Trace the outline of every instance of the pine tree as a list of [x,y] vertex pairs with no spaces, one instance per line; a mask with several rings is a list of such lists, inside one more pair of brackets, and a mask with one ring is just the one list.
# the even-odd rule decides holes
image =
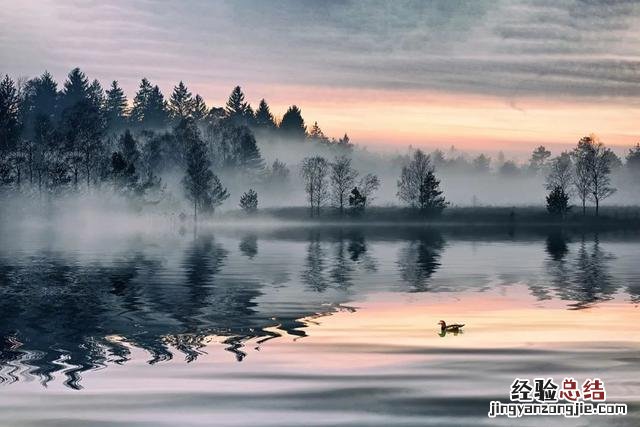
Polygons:
[[293,105],[285,113],[279,126],[280,133],[285,137],[295,140],[304,141],[306,134],[306,127],[300,110],[297,106]]
[[328,144],[330,139],[326,137],[316,121],[311,128],[308,135],[308,139],[312,142],[315,143]]
[[555,186],[550,193],[546,198],[548,212],[553,215],[557,215],[563,218],[570,209],[569,204],[569,195],[567,195],[561,186]]
[[180,120],[191,116],[193,111],[194,102],[191,93],[181,80],[178,85],[174,87],[174,89],[169,102],[169,112],[172,119],[176,120]]
[[338,140],[337,147],[341,150],[345,152],[351,152],[353,149],[353,145],[350,141],[350,140],[349,136],[345,133],[343,137]]
[[244,127],[240,132],[238,144],[238,164],[244,171],[256,174],[264,169],[264,162],[262,158],[254,136],[248,128]]
[[141,81],[138,92],[136,94],[133,100],[133,104],[130,117],[131,121],[136,124],[141,124],[144,119],[146,111],[148,108],[149,98],[153,89],[153,88],[149,81],[145,77]]
[[18,138],[20,130],[19,116],[19,97],[13,81],[7,74],[0,83],[0,153],[4,156],[7,152],[16,148],[18,142]]
[[61,103],[63,108],[71,108],[76,104],[84,101],[89,98],[89,83],[85,74],[78,68],[74,68],[68,75],[68,77],[63,87]]
[[252,214],[256,212],[258,208],[258,195],[253,189],[249,189],[247,192],[243,193],[240,199],[240,208],[248,214]]
[[265,99],[262,99],[259,104],[258,108],[255,113],[255,121],[256,125],[259,129],[266,130],[270,130],[275,128],[276,126],[274,118],[270,110],[270,108]]
[[46,72],[41,76],[30,80],[26,83],[24,91],[23,112],[24,128],[27,138],[31,138],[33,134],[36,122],[45,118],[52,120],[55,118],[58,98],[57,84],[49,73]]
[[101,110],[104,108],[105,98],[105,94],[103,89],[100,83],[97,79],[94,79],[88,89],[88,98],[93,105],[97,108]]
[[207,107],[203,99],[200,95],[196,95],[193,101],[192,110],[191,116],[192,116],[194,120],[199,121],[203,120],[207,117],[208,111]]
[[126,122],[127,106],[127,100],[123,90],[119,86],[117,80],[115,80],[111,83],[111,87],[106,91],[105,112],[106,125],[108,129],[116,132],[124,127]]
[[150,128],[159,127],[163,127],[167,124],[169,117],[167,109],[167,104],[162,93],[157,85],[155,85],[149,94],[148,103],[145,116],[143,122],[146,127]]
[[193,203],[194,211],[194,220],[197,220],[197,214],[199,208],[206,212],[211,212],[225,200],[229,197],[227,190],[223,187],[218,178],[211,170],[211,163],[207,155],[204,144],[200,139],[190,142],[187,150],[186,163],[187,163],[186,174],[182,181],[187,198]]
[[248,105],[245,100],[245,96],[240,86],[236,86],[233,90],[228,99],[225,107],[226,115],[228,118],[237,123],[244,123],[246,116]]

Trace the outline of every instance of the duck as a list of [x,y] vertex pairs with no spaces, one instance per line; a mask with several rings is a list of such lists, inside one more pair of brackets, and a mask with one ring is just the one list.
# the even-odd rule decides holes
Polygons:
[[441,333],[451,332],[456,333],[460,332],[461,330],[465,325],[466,324],[455,324],[447,325],[445,321],[441,320],[437,323],[440,325],[441,329]]

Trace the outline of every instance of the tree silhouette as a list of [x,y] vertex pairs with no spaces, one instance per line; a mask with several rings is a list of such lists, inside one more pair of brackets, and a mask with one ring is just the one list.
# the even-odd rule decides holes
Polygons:
[[125,125],[127,117],[127,100],[123,90],[119,86],[117,80],[114,80],[111,85],[110,89],[106,90],[105,111],[105,116],[107,128],[112,131],[116,132],[122,129]]
[[330,139],[326,137],[323,132],[318,125],[317,120],[313,125],[309,131],[308,138],[312,143],[328,144]]
[[0,82],[0,155],[6,155],[6,153],[15,148],[20,131],[20,125],[18,116],[19,110],[19,100],[16,87],[13,81],[7,75]]
[[193,113],[194,101],[191,93],[183,82],[181,80],[178,85],[174,87],[169,103],[168,111],[172,119],[177,121],[191,117]]
[[255,123],[258,128],[262,130],[271,130],[276,128],[275,120],[265,99],[261,99],[258,108],[255,113]]
[[198,138],[190,142],[186,152],[186,162],[187,166],[185,176],[182,181],[187,198],[193,203],[194,215],[194,220],[197,220],[197,213],[199,207],[208,212],[211,212],[225,200],[230,196],[222,186],[218,178],[211,170],[211,163],[206,153],[204,143]]
[[328,192],[326,180],[329,164],[322,156],[314,156],[303,159],[301,171],[301,175],[305,184],[305,189],[310,207],[311,216],[313,217],[315,208],[315,213],[319,216],[320,212],[320,208],[326,201],[328,197]]
[[532,172],[536,173],[544,167],[547,160],[551,155],[551,152],[547,150],[544,146],[538,146],[533,152],[529,161],[529,167]]
[[245,124],[248,110],[248,104],[245,100],[245,96],[240,86],[236,86],[231,93],[227,101],[225,109],[227,117],[235,123],[238,124]]
[[280,133],[285,137],[293,140],[304,141],[306,137],[306,128],[301,111],[296,105],[292,105],[283,116],[279,126]]
[[569,204],[569,197],[564,191],[561,186],[556,186],[549,194],[546,198],[547,209],[550,214],[559,216],[559,217],[563,218],[570,209]]
[[338,207],[342,216],[344,213],[344,207],[347,202],[347,194],[353,187],[358,174],[351,166],[351,160],[345,156],[335,157],[335,160],[330,165],[331,170],[330,175],[330,180],[334,202]]
[[194,120],[199,121],[204,120],[207,116],[208,110],[203,98],[197,94],[193,100],[191,115]]
[[249,189],[247,192],[243,193],[240,199],[240,206],[243,211],[248,214],[252,214],[256,212],[258,208],[258,195],[253,189]]
[[573,177],[573,166],[570,153],[564,152],[563,153],[551,161],[549,166],[549,170],[545,180],[545,188],[550,191],[558,187],[562,190],[563,193],[569,196],[571,195],[571,185]]
[[442,191],[439,189],[440,181],[436,179],[432,165],[429,156],[425,154],[420,150],[416,150],[411,161],[402,168],[401,176],[398,182],[398,197],[403,201],[414,207],[419,208],[422,212],[429,213],[438,213],[446,207],[447,203],[442,195]]

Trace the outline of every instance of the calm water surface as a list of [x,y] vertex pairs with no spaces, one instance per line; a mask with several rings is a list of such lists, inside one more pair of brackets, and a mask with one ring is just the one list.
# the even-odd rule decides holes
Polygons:
[[[632,233],[573,233],[556,230],[437,230],[419,227],[365,227],[215,228],[194,233],[104,232],[64,232],[44,227],[36,229],[6,229],[1,232],[0,261],[0,426],[33,426],[344,425],[414,426],[541,425],[542,419],[488,419],[489,400],[508,400],[509,386],[515,377],[601,377],[605,382],[609,401],[629,403],[629,416],[612,418],[544,419],[544,425],[606,425],[635,426],[640,424],[640,309],[640,236]],[[466,323],[464,334],[438,336],[439,319]]]

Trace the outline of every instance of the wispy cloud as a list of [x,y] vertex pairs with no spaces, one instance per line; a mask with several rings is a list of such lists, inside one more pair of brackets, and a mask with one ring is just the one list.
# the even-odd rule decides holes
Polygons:
[[555,1],[533,0],[519,2],[493,1],[341,1],[253,0],[213,2],[195,1],[51,1],[6,2],[0,24],[1,56],[7,72],[31,75],[48,68],[60,73],[77,64],[103,75],[136,80],[148,74],[162,80],[210,78],[214,80],[253,81],[278,84],[305,84],[383,89],[421,89],[479,93],[506,97],[533,96],[597,97],[623,101],[640,96],[640,4],[632,1]]

